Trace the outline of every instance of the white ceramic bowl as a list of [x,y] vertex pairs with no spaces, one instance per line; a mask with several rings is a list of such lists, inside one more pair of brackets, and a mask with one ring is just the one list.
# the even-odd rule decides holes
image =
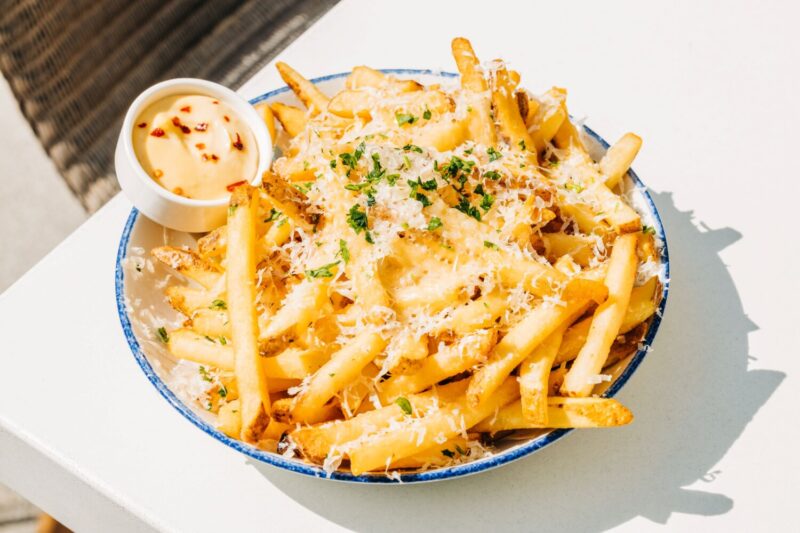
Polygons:
[[[165,300],[163,293],[171,274],[167,268],[148,258],[148,251],[154,247],[166,244],[195,247],[198,236],[178,231],[169,231],[133,210],[122,232],[116,265],[116,296],[121,325],[134,357],[141,369],[163,397],[186,418],[206,434],[250,457],[289,471],[316,477],[327,477],[334,480],[367,483],[426,482],[468,475],[498,467],[535,452],[557,441],[573,430],[567,429],[545,430],[520,430],[496,444],[492,455],[464,464],[429,470],[402,472],[399,479],[387,477],[384,473],[369,473],[357,476],[344,469],[328,474],[319,466],[263,450],[229,437],[216,428],[216,417],[192,399],[192,384],[185,380],[177,363],[156,335],[157,327],[178,327],[184,320]],[[593,392],[606,397],[613,397],[634,373],[647,354],[658,329],[665,308],[669,287],[669,260],[665,232],[655,206],[645,186],[632,170],[624,177],[624,188],[633,206],[642,217],[642,222],[654,228],[660,259],[661,292],[657,313],[648,320],[647,329],[637,351],[604,371],[611,375],[611,381],[599,384]],[[444,85],[458,83],[455,74],[411,69],[383,70],[402,78],[413,79],[426,84],[439,83]],[[280,102],[292,105],[301,105],[287,86],[256,97],[251,103]],[[345,77],[350,73],[340,73],[310,80],[325,93],[331,95],[344,88]],[[584,126],[583,137],[591,156],[597,161],[609,146],[600,136]],[[635,412],[637,400],[633,398],[630,405]],[[198,375],[195,369],[191,374],[196,380]]]
[[254,186],[260,184],[262,175],[270,167],[273,156],[273,141],[264,122],[252,105],[246,100],[233,91],[221,85],[205,80],[186,78],[179,78],[161,82],[147,89],[136,98],[127,111],[116,147],[115,162],[117,178],[122,189],[137,209],[149,218],[165,227],[185,232],[203,232],[212,230],[224,223],[226,215],[227,197],[209,200],[187,199],[160,186],[144,171],[135,154],[132,139],[134,125],[139,114],[151,104],[164,97],[186,94],[196,94],[213,97],[229,105],[250,128],[256,141],[258,152],[257,170],[251,182]]

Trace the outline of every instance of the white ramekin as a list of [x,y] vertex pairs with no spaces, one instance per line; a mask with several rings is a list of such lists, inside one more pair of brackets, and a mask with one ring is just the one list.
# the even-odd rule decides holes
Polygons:
[[144,171],[135,154],[132,141],[134,124],[138,116],[147,106],[164,97],[186,94],[197,94],[213,97],[229,105],[250,128],[256,141],[258,152],[257,171],[251,182],[254,186],[260,184],[264,172],[269,169],[273,156],[273,143],[264,121],[250,103],[233,91],[221,85],[205,80],[186,78],[179,78],[161,82],[147,89],[136,98],[128,110],[122,126],[115,153],[115,163],[117,178],[122,189],[137,209],[149,218],[162,225],[175,230],[190,232],[206,232],[221,226],[225,221],[228,198],[208,200],[189,199],[173,193],[160,186]]

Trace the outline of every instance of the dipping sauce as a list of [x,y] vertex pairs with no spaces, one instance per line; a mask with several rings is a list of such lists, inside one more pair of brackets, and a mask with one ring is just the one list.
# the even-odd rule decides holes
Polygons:
[[135,154],[146,173],[161,186],[174,193],[192,199],[218,199],[226,196],[235,185],[253,180],[258,167],[258,152],[255,139],[249,127],[227,104],[212,97],[197,95],[175,95],[158,100],[146,108],[135,120],[132,135]]

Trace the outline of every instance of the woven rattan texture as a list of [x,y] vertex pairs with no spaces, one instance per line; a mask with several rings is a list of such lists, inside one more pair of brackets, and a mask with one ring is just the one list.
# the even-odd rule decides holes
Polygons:
[[330,8],[338,0],[138,0],[131,2],[120,0],[0,0],[0,68],[8,81],[24,115],[73,192],[89,212],[99,209],[118,189],[113,166],[113,153],[121,122],[128,105],[143,89],[160,80],[185,76],[209,79],[237,88]]

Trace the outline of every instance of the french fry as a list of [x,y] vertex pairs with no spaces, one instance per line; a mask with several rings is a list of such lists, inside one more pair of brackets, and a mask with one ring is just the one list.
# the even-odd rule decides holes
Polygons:
[[313,419],[314,413],[320,408],[348,383],[357,377],[362,371],[386,345],[386,341],[377,333],[367,330],[341,349],[333,354],[328,362],[321,367],[312,377],[308,385],[298,396],[297,401],[292,411],[292,419],[297,422],[301,422]]
[[223,257],[226,251],[227,233],[227,226],[222,226],[215,229],[199,239],[197,243],[198,252],[206,258],[219,258]]
[[613,189],[627,172],[641,147],[642,142],[641,138],[632,133],[627,133],[612,146],[608,150],[599,163],[600,171],[605,178],[605,184],[609,189]]
[[380,384],[380,400],[385,403],[392,401],[399,396],[417,393],[447,378],[451,377],[467,370],[485,358],[495,341],[495,334],[490,331],[483,331],[465,338],[461,342],[448,346],[442,347],[438,352],[427,357],[418,371],[412,374],[395,375]]
[[346,118],[352,118],[356,116],[366,119],[371,119],[371,110],[375,104],[375,98],[372,93],[366,91],[354,90],[345,90],[340,92],[331,99],[328,105],[328,111],[336,115]]
[[214,263],[205,259],[193,251],[177,248],[170,246],[164,246],[155,248],[151,251],[152,255],[162,263],[190,279],[194,280],[206,289],[212,289],[220,282],[221,276],[221,269]]
[[255,106],[255,108],[261,116],[264,121],[270,135],[273,144],[275,144],[276,139],[276,135],[275,118],[272,110],[268,104],[264,103],[260,103]]
[[[331,422],[313,426],[301,426],[291,431],[291,438],[306,458],[316,461],[321,461],[334,450],[341,450],[349,443],[370,432],[375,432],[404,420],[406,416],[405,412],[398,404],[394,403],[378,409],[362,413],[348,420]],[[424,412],[444,402],[451,401],[464,393],[467,383],[465,379],[420,394],[410,395],[406,398],[411,406],[412,412]]]
[[467,397],[471,405],[484,404],[518,365],[542,342],[572,316],[579,316],[589,304],[589,299],[585,298],[565,301],[563,306],[542,302],[517,323],[496,346],[487,362],[472,378],[467,393]]
[[177,329],[169,333],[168,349],[172,355],[179,359],[184,359],[226,371],[234,371],[234,352],[232,346],[221,344],[217,341],[188,329]]
[[221,337],[230,337],[230,325],[227,311],[207,308],[200,308],[191,313],[191,326],[193,330],[202,335],[211,337],[215,337],[218,343]]
[[444,442],[405,458],[390,463],[388,470],[407,469],[414,469],[435,466],[445,466],[452,463],[454,458],[459,459],[469,453],[468,440],[462,437],[455,437]]
[[313,348],[303,349],[291,347],[274,356],[263,358],[263,366],[265,374],[270,378],[293,379],[301,380],[317,371],[328,359],[328,355],[325,350],[318,348]]
[[346,87],[349,89],[358,89],[366,87],[377,88],[389,88],[394,91],[399,92],[419,91],[423,89],[423,86],[414,80],[404,80],[398,79],[392,76],[388,76],[377,70],[364,66],[356,66],[346,80]]
[[492,102],[498,124],[503,135],[508,139],[509,145],[526,152],[527,148],[534,148],[534,142],[530,135],[519,110],[513,91],[513,85],[510,79],[509,74],[504,65],[495,71],[495,82],[491,94]]
[[222,298],[209,291],[189,287],[181,285],[174,285],[167,287],[165,292],[169,303],[174,308],[189,318],[195,310],[202,308],[211,308],[215,301],[225,302]]
[[546,426],[548,414],[547,405],[549,374],[563,337],[567,325],[565,322],[546,338],[520,365],[519,377],[522,411],[523,417],[530,422]]
[[232,438],[239,438],[241,431],[241,417],[239,400],[237,399],[221,405],[217,417],[217,423],[216,427],[225,434]]
[[287,296],[279,310],[272,316],[259,336],[259,340],[263,342],[281,335],[297,325],[304,326],[315,319],[319,314],[324,311],[328,302],[328,282],[324,279],[310,279],[298,283]]
[[584,397],[589,395],[594,385],[592,379],[601,371],[613,342],[619,332],[629,301],[636,273],[636,249],[637,237],[634,233],[617,237],[611,254],[605,283],[609,291],[608,300],[599,306],[594,314],[586,342],[568,372],[561,389],[561,393],[566,396]]
[[[273,420],[290,426],[293,422],[292,412],[294,399],[290,398],[283,398],[273,402],[271,415]],[[341,416],[341,412],[338,406],[335,402],[328,402],[319,409],[315,410],[309,419],[304,422],[308,424],[316,424],[329,421]]]
[[304,130],[308,121],[306,113],[301,109],[278,102],[276,102],[269,105],[275,117],[280,123],[283,128],[290,137],[294,137]]
[[309,110],[312,116],[316,115],[327,108],[330,99],[325,95],[312,83],[306,79],[284,62],[277,62],[275,65],[281,77],[298,97]]
[[478,329],[484,328],[488,328],[494,325],[496,321],[508,306],[507,298],[500,292],[496,291],[487,295],[483,295],[476,300],[472,300],[454,310],[449,320],[443,324],[441,329],[449,329],[459,335],[467,335]]
[[484,76],[477,57],[469,41],[463,38],[457,38],[452,41],[452,53],[461,76],[461,85],[463,89],[471,94],[468,116],[469,131],[472,139],[481,144],[488,146],[494,146],[497,140],[491,115],[491,100],[487,95],[489,91],[489,86]]
[[414,145],[431,147],[439,151],[449,151],[460,145],[467,139],[469,132],[469,127],[467,122],[453,119],[442,119],[419,128],[413,133],[411,140]]
[[262,185],[263,191],[272,206],[290,219],[294,225],[301,227],[307,231],[311,231],[312,225],[306,221],[305,207],[304,203],[305,197],[300,191],[293,187],[285,180],[270,171],[266,171],[262,178]]
[[[638,325],[649,318],[656,311],[656,304],[654,300],[654,296],[658,278],[654,277],[643,285],[632,289],[629,303],[618,334],[625,334],[632,330]],[[592,317],[588,317],[570,327],[566,332],[554,363],[558,364],[575,359],[581,348],[585,344],[592,321]]]
[[436,445],[438,439],[448,439],[456,436],[519,396],[519,388],[514,378],[508,378],[495,390],[494,394],[480,405],[476,406],[463,397],[445,405],[434,412],[426,414],[419,418],[410,417],[402,430],[386,430],[350,444],[347,451],[350,461],[352,474],[359,475],[368,471],[384,468],[393,461],[399,460]]
[[258,348],[258,324],[255,307],[256,296],[254,284],[255,276],[255,217],[258,200],[257,190],[247,184],[234,189],[231,195],[228,213],[227,296],[227,304],[231,325],[231,336],[234,347],[234,370],[238,387],[242,422],[241,439],[246,442],[256,443],[269,422],[270,402],[267,382]]
[[583,267],[588,266],[595,257],[594,248],[596,245],[596,241],[590,237],[579,235],[563,233],[547,233],[542,235],[542,240],[547,251],[548,259],[554,260],[565,255],[571,256],[577,263]]
[[547,399],[547,422],[543,424],[531,421],[524,416],[521,402],[513,402],[500,409],[495,415],[491,415],[475,426],[472,430],[480,432],[495,432],[516,429],[556,428],[590,428],[620,426],[630,423],[633,419],[633,415],[629,410],[616,400],[607,398],[568,398],[555,397]]

